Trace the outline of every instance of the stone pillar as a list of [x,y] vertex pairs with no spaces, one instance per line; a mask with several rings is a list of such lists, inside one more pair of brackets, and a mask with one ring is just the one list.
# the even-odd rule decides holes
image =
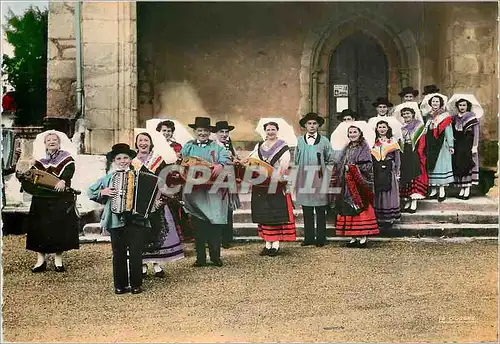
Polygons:
[[55,122],[50,119],[56,117],[58,122],[63,121],[74,117],[76,101],[75,92],[76,68],[76,49],[74,33],[74,3],[70,2],[58,2],[50,0],[49,4],[48,23],[48,50],[47,73],[47,113],[48,123]]
[[82,26],[84,82],[84,102],[85,116],[89,124],[85,146],[86,152],[92,154],[101,154],[109,151],[111,145],[119,141],[132,144],[133,138],[133,130],[137,125],[137,99],[136,92],[137,84],[136,29],[136,2],[84,2],[82,6]]

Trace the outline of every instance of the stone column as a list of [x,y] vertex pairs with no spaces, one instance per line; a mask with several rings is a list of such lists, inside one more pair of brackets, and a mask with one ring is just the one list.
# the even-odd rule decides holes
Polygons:
[[133,130],[137,125],[137,101],[136,90],[137,86],[136,39],[136,2],[84,2],[82,8],[82,22],[84,99],[85,116],[89,124],[85,142],[85,149],[88,154],[101,154],[107,152],[113,144],[120,141],[132,144],[133,138]]

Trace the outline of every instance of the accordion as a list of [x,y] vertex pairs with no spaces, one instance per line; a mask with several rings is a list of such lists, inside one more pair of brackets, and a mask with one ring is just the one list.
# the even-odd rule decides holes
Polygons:
[[143,167],[138,171],[116,171],[113,175],[111,181],[111,186],[117,191],[116,195],[111,198],[111,212],[118,214],[129,213],[133,215],[138,215],[148,219],[149,214],[155,211],[154,204],[159,192],[158,185],[159,181],[159,177],[151,173]]
[[[56,185],[61,179],[52,174],[45,171],[40,170],[33,168],[23,173],[18,173],[17,176],[20,181],[22,185],[22,189],[26,192],[32,195],[38,195],[39,192],[45,190],[51,190],[53,191]],[[72,193],[77,195],[82,192],[73,189],[67,186],[64,191],[65,192]]]

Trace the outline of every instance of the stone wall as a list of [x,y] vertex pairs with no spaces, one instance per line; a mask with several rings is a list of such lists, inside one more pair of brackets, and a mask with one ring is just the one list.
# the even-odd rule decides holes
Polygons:
[[72,118],[75,116],[76,98],[75,94],[76,66],[76,54],[74,28],[74,4],[70,2],[56,2],[50,1],[49,6],[48,23],[48,59],[47,72],[48,76],[47,81],[47,116],[59,118]]
[[498,28],[496,24],[497,14],[497,3],[485,3],[480,6],[469,3],[455,3],[449,6],[443,6],[444,17],[443,24],[441,55],[439,74],[443,93],[449,95],[456,93],[473,93],[485,110],[485,115],[481,120],[481,157],[483,166],[495,166],[498,159],[498,96]]
[[[145,3],[138,3],[139,98],[138,111],[139,126],[152,117],[169,116],[188,124],[196,116],[208,114],[213,120],[229,120],[237,127],[232,136],[239,144],[258,139],[253,129],[259,118],[279,115],[289,119],[299,133],[298,120],[308,108],[311,97],[310,93],[312,68],[304,72],[304,61],[312,58],[310,52],[328,36],[342,37],[341,23],[354,20],[353,29],[364,30],[376,36],[386,51],[391,62],[389,93],[393,102],[399,103],[398,88],[407,82],[421,91],[426,84],[436,84],[446,93],[467,91],[475,94],[487,110],[482,132],[483,141],[496,138],[497,104],[496,98],[497,86],[494,70],[497,65],[496,51],[491,50],[497,39],[495,28],[497,11],[495,3],[249,3]],[[464,71],[460,65],[471,61],[460,51],[452,51],[451,46],[463,45],[470,30],[474,30],[479,54],[475,52],[477,68]],[[319,111],[327,116],[327,79],[320,77],[318,84]],[[333,45],[321,53],[327,64]]]

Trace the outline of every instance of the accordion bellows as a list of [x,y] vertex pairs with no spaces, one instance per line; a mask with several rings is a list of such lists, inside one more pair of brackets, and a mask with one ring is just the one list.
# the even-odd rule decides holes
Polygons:
[[159,177],[141,168],[139,171],[116,171],[112,177],[111,182],[112,187],[117,191],[117,194],[111,198],[111,212],[118,214],[126,213],[137,214],[145,218],[154,210],[154,203],[158,194],[158,187]]

